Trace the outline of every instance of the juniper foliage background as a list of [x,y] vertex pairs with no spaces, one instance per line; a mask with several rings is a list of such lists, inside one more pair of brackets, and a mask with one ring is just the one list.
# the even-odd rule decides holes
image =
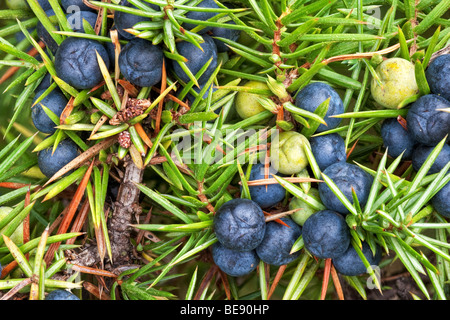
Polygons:
[[[105,83],[94,91],[78,91],[57,78],[55,85],[74,98],[72,108],[62,120],[48,112],[59,128],[48,140],[34,129],[30,116],[33,93],[46,70],[53,74],[52,57],[38,47],[35,30],[29,33],[39,20],[49,29],[51,25],[34,0],[27,0],[31,9],[9,9],[2,2],[0,14],[1,85],[0,114],[1,144],[0,157],[0,205],[14,207],[13,211],[0,221],[3,237],[0,241],[0,264],[9,272],[0,278],[0,291],[4,299],[25,296],[30,299],[41,299],[54,288],[67,288],[87,299],[119,299],[142,300],[167,299],[339,299],[350,286],[358,299],[370,299],[366,281],[369,275],[376,291],[388,290],[374,269],[362,277],[337,276],[328,261],[316,260],[304,251],[301,237],[294,246],[293,251],[303,250],[300,258],[285,267],[275,268],[261,262],[257,270],[247,277],[236,279],[225,275],[212,263],[208,248],[216,241],[212,228],[213,215],[220,205],[234,197],[248,197],[247,182],[250,159],[265,155],[265,149],[252,150],[257,141],[246,140],[244,144],[236,145],[237,135],[226,141],[213,139],[215,131],[275,128],[298,130],[308,137],[314,133],[328,107],[325,102],[313,115],[298,108],[292,103],[296,92],[312,81],[323,81],[333,86],[341,94],[346,112],[339,127],[324,133],[337,132],[345,138],[349,159],[375,177],[368,202],[363,210],[342,197],[332,181],[321,175],[311,151],[306,148],[311,169],[306,177],[321,179],[330,186],[351,212],[347,218],[355,248],[364,240],[373,248],[376,243],[384,249],[381,276],[399,264],[414,282],[414,299],[447,299],[450,270],[450,260],[448,239],[449,223],[428,204],[432,196],[450,180],[449,164],[438,174],[426,175],[445,141],[440,142],[419,172],[413,172],[411,163],[387,157],[379,132],[382,119],[405,116],[410,101],[406,101],[396,110],[383,109],[376,105],[370,94],[370,79],[377,76],[374,67],[381,57],[403,57],[415,63],[420,94],[413,99],[430,92],[423,73],[433,53],[447,47],[450,41],[449,0],[366,0],[225,1],[229,8],[218,2],[221,11],[212,21],[202,22],[191,32],[180,32],[182,22],[190,22],[184,14],[201,1],[128,0],[140,10],[123,8],[115,1],[90,1],[104,13],[108,10],[125,11],[152,18],[152,22],[135,26],[136,35],[163,46],[166,58],[183,64],[183,58],[177,53],[175,43],[181,39],[198,43],[197,31],[206,25],[229,26],[230,19],[243,32],[238,42],[222,39],[232,50],[220,55],[220,63],[203,90],[188,108],[182,102],[207,65],[186,84],[169,71],[159,88],[126,88],[138,99],[147,99],[143,114],[114,125],[107,120],[116,117],[122,103],[119,96],[117,74],[103,70]],[[136,186],[145,197],[132,218],[131,237],[133,263],[116,265],[108,227],[114,207],[105,186],[126,171],[122,163],[131,161],[144,175]],[[74,140],[86,155],[71,174],[48,182],[37,167],[37,151],[56,145],[64,137]],[[205,158],[221,148],[234,156],[227,164],[184,164],[175,147],[176,138],[188,135],[203,137],[201,147],[194,150]],[[258,93],[267,111],[245,120],[239,120],[234,111],[234,99],[238,91]],[[76,34],[64,28],[53,34],[58,43],[68,35],[110,41],[107,27],[113,20],[104,15],[100,29]],[[281,177],[275,177],[286,189],[288,196],[303,198],[312,205],[321,208],[316,199],[304,196],[312,183],[293,183]],[[88,242],[100,258],[94,266],[75,264],[79,248],[84,248]],[[16,228],[25,228],[25,244],[15,244],[8,239]],[[271,90],[258,90],[245,87],[247,79],[267,82]],[[118,133],[129,132],[131,144],[126,148],[117,141]],[[42,55],[43,62],[26,55],[31,45]],[[68,211],[76,215],[64,225],[59,218]],[[210,83],[219,89],[201,100]],[[166,8],[160,12],[150,9],[148,3]],[[18,42],[14,35],[20,31],[28,36]],[[86,221],[83,227],[70,223],[78,219]],[[55,10],[59,5],[57,0],[49,0]],[[222,107],[219,117],[213,111]],[[271,118],[266,126],[261,121]]]

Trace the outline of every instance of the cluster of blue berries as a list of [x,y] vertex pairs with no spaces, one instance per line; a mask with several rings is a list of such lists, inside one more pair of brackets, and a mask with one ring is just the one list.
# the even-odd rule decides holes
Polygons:
[[[286,200],[286,189],[279,184],[248,185],[251,200],[245,199],[234,199],[224,204],[216,213],[214,225],[218,241],[213,248],[213,260],[227,274],[235,276],[247,274],[253,270],[261,259],[268,264],[278,266],[287,264],[299,257],[299,251],[291,253],[294,242],[301,236],[306,250],[317,258],[332,260],[337,271],[346,275],[359,275],[368,271],[351,242],[350,232],[345,217],[349,212],[339,199],[325,183],[319,183],[318,189],[310,188],[308,195],[314,197],[325,206],[326,210],[314,211],[297,198],[290,200],[289,209],[300,209],[300,214],[294,213],[277,221],[264,222],[263,209],[269,209]],[[310,137],[309,142],[312,152],[321,171],[333,181],[349,201],[353,203],[352,190],[357,194],[359,205],[363,207],[367,201],[373,180],[372,176],[356,165],[347,162],[344,139],[339,134],[326,134]],[[329,116],[344,113],[343,103],[337,92],[330,85],[320,82],[313,82],[297,93],[296,106],[314,113],[320,104],[330,98],[329,105],[325,120],[328,126],[319,126],[316,132],[320,132],[337,127],[341,120]],[[248,182],[272,177],[272,175],[287,176],[270,166],[266,168],[264,164],[259,163],[251,166]],[[362,252],[371,265],[378,265],[381,259],[381,251],[377,245],[374,253],[367,243],[363,242]],[[287,132],[289,139],[299,133]],[[296,152],[288,148],[282,152]],[[290,142],[284,142],[285,147]]]
[[[112,67],[116,58],[114,45],[110,42],[102,43],[96,40],[80,37],[67,37],[59,46],[40,21],[36,27],[38,36],[45,44],[50,53],[54,54],[54,65],[57,77],[76,89],[83,90],[94,88],[104,80],[98,61],[99,55],[108,69]],[[139,22],[152,21],[148,18],[120,11],[115,11],[114,18],[114,24],[110,30],[116,29],[119,35],[119,39],[128,41],[121,49],[118,59],[120,71],[124,78],[132,84],[139,87],[151,87],[161,82],[164,59],[163,49],[147,40],[136,37],[127,31]],[[211,58],[211,64],[198,80],[200,88],[195,88],[198,93],[218,65],[218,53],[229,50],[224,43],[212,37],[222,37],[237,41],[241,31],[231,29],[206,27],[199,31],[204,40],[200,49],[191,43],[186,41],[177,42],[178,53],[186,58],[186,65],[194,76]],[[56,131],[54,122],[49,118],[42,106],[48,107],[59,118],[68,103],[68,99],[59,88],[47,92],[53,80],[48,72],[35,91],[34,104],[39,98],[40,100],[32,109],[32,119],[36,128],[43,133],[52,134]],[[66,140],[60,143],[54,153],[51,149],[40,151],[39,156],[39,167],[46,176],[50,177],[77,156],[77,146],[70,140]],[[94,29],[98,18],[97,11],[84,4],[83,0],[65,0],[60,3],[67,14],[67,22],[74,32],[84,32],[85,21]],[[190,78],[176,61],[170,61],[169,67],[178,78],[185,82],[189,82]],[[216,12],[192,12],[186,14],[187,19],[206,20],[217,14]],[[43,0],[38,2],[49,17],[55,16],[54,12],[47,0]],[[204,0],[198,4],[199,7],[218,8],[217,4],[212,0]],[[120,5],[136,8],[126,0],[121,0]],[[197,26],[185,23],[183,27],[190,30]],[[159,6],[152,4],[148,4],[153,10],[162,10]],[[186,97],[192,102],[194,97],[190,94]],[[59,26],[55,21],[55,28],[59,30]],[[45,98],[40,98],[45,91]]]
[[[60,141],[55,150],[51,147],[40,151],[38,154],[38,165],[42,173],[49,178],[51,177],[62,168],[79,155],[78,147],[71,139],[65,139]],[[45,112],[42,106],[46,107],[59,116],[66,106],[68,101],[62,92],[58,89],[54,89],[32,107],[32,119],[35,126],[41,132],[50,134],[55,132],[55,125],[53,122]],[[33,104],[37,101],[46,90],[42,89],[37,91],[33,100]]]
[[[388,154],[395,158],[402,155],[402,159],[412,161],[413,170],[418,171],[439,142],[447,138],[447,142],[443,147],[433,164],[429,169],[428,174],[434,174],[440,172],[450,161],[450,145],[448,144],[450,131],[450,113],[442,111],[450,108],[450,54],[444,54],[434,59],[430,64],[426,70],[426,78],[432,93],[424,95],[411,104],[406,117],[406,125],[394,119],[386,119],[383,123],[381,129],[381,135],[383,139],[384,145],[388,150]],[[432,199],[432,203],[436,211],[445,217],[450,218],[450,183],[447,183]]]
[[[94,41],[75,38],[67,38],[59,47],[40,21],[36,27],[38,37],[43,41],[50,52],[55,55],[55,68],[59,77],[76,88],[87,88],[96,85],[101,79],[101,74],[99,69],[92,71],[96,65],[95,56],[89,55],[94,50],[105,50],[102,45]],[[56,131],[55,124],[44,110],[43,105],[60,118],[69,101],[66,95],[58,88],[47,92],[52,83],[52,76],[48,72],[36,88],[32,111],[32,122],[41,133],[52,134]],[[42,173],[49,178],[79,155],[78,147],[71,139],[65,139],[60,142],[55,150],[51,147],[38,152],[38,165]],[[63,0],[61,4],[64,10],[76,9],[75,12],[67,14],[67,20],[70,27],[76,32],[84,32],[82,20],[86,21],[94,28],[97,20],[97,14],[80,0]],[[54,12],[47,0],[38,1],[48,17],[55,16]]]
[[[154,45],[148,41],[136,38],[131,34],[126,31],[137,23],[146,21],[150,21],[150,18],[142,17],[119,11],[115,11],[114,22],[120,36],[124,39],[129,41],[122,49],[119,58],[119,67],[126,80],[137,86],[144,87],[150,87],[160,82],[161,78],[164,55],[160,46]],[[204,42],[200,44],[201,49],[190,42],[186,41],[177,42],[176,47],[178,53],[186,59],[186,65],[190,72],[195,75],[211,59],[211,63],[198,80],[200,86],[204,85],[218,65],[218,53],[228,51],[228,48],[220,41],[212,37],[221,37],[233,40],[237,40],[240,35],[240,31],[231,29],[206,27],[197,32],[202,36]],[[176,76],[181,80],[186,83],[190,81],[189,77],[176,60],[171,60],[169,65]],[[205,21],[218,14],[215,12],[199,12],[191,11],[186,14],[186,18]],[[215,8],[219,8],[217,4],[212,0],[203,0],[196,7]],[[188,30],[191,30],[197,26],[189,23],[184,23],[182,27]],[[128,1],[122,0],[121,5],[125,6],[134,7]],[[158,6],[152,4],[148,5],[155,10],[161,10]]]
[[[318,183],[318,193],[320,200],[327,209],[318,211],[309,216],[303,223],[303,239],[305,247],[310,253],[319,258],[332,260],[337,271],[346,275],[359,275],[368,271],[351,243],[350,231],[345,219],[349,211],[343,204],[326,183]],[[356,165],[347,162],[347,158],[344,139],[337,133],[313,136],[309,140],[312,152],[321,172],[332,180],[349,202],[353,203],[352,189],[355,193],[360,206],[363,207],[367,201],[373,180],[372,176]],[[314,112],[321,103],[330,98],[328,110],[324,119],[328,126],[320,125],[315,132],[322,132],[337,127],[340,123],[340,118],[331,118],[330,116],[344,113],[343,102],[335,90],[327,84],[319,82],[310,84],[300,91],[296,98],[296,106]],[[363,242],[363,252],[370,265],[377,265],[381,258],[381,252],[378,248],[374,255],[368,244]]]
[[291,250],[296,240],[301,236],[302,232],[301,227],[287,217],[281,219],[283,223],[276,221],[271,221],[266,223],[264,214],[260,206],[255,202],[249,199],[238,198],[229,201],[222,205],[216,213],[214,219],[214,228],[218,241],[212,246],[212,254],[215,264],[224,272],[229,275],[237,277],[246,275],[253,271],[257,266],[261,260],[268,264],[278,266],[284,265],[296,259],[300,253],[299,251],[291,254]]

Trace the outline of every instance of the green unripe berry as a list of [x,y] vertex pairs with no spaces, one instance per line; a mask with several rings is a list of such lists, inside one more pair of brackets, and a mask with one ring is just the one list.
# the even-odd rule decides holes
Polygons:
[[[23,223],[21,223],[12,234],[9,238],[17,245],[19,245],[23,244]],[[0,206],[0,220],[1,220],[9,214],[13,209],[14,208],[4,206]],[[3,234],[7,228],[7,226],[0,231],[1,234]]]
[[[260,113],[266,110],[260,103],[258,100],[259,95],[252,93],[241,91],[236,95],[236,100],[235,104],[237,113],[242,119],[246,119],[250,117]],[[263,82],[255,81],[249,81],[243,86],[251,88],[269,90],[269,88],[267,84]]]
[[374,77],[371,82],[371,91],[373,99],[378,103],[383,106],[390,109],[396,109],[400,102],[418,93],[418,86],[415,77],[415,67],[411,62],[401,58],[392,58],[384,61],[376,68],[376,72],[380,80],[380,84]]
[[306,155],[304,151],[304,146],[305,144],[309,146],[309,142],[307,138],[298,132],[292,131],[285,131],[287,132],[282,132],[273,139],[272,138],[270,154],[272,165],[275,170],[283,174],[290,175],[295,174],[303,170],[309,163]]
[[[299,198],[295,197],[291,200],[291,201],[289,205],[289,210],[301,209],[291,214],[291,217],[298,225],[303,226],[303,225],[307,218],[316,212],[317,210],[313,208],[308,204],[304,201]],[[316,198],[319,202],[320,200],[319,191],[315,188],[311,188],[308,193],[307,195]]]

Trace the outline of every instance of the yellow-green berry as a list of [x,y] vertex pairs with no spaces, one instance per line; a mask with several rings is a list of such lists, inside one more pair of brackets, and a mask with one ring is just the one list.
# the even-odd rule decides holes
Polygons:
[[308,164],[308,160],[304,148],[305,145],[310,146],[308,139],[303,135],[294,131],[286,131],[279,134],[272,140],[270,154],[272,165],[276,171],[287,175],[296,174],[305,168]]
[[[242,119],[246,119],[250,117],[260,113],[266,110],[260,103],[258,100],[259,95],[257,94],[241,91],[237,94],[235,103],[236,107],[236,110],[238,114]],[[270,90],[267,84],[263,82],[255,81],[249,81],[243,86],[251,88],[258,89]]]
[[379,83],[376,78],[372,78],[371,85],[371,91],[373,99],[382,106],[391,109],[396,109],[399,104],[404,100],[413,96],[418,93],[418,86],[415,77],[415,67],[411,62],[401,58],[392,58],[384,61],[376,68],[376,72],[379,78]]

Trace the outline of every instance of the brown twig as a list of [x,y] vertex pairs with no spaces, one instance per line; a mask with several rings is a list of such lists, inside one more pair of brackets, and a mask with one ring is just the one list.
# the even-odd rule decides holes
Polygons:
[[124,164],[125,166],[125,173],[119,189],[117,198],[112,215],[109,222],[110,237],[113,259],[114,263],[118,265],[129,263],[131,262],[132,245],[130,241],[130,236],[131,230],[129,226],[139,202],[139,194],[140,192],[136,185],[142,182],[143,174],[143,170],[138,168],[133,161],[128,159]]
[[283,63],[281,59],[281,54],[280,48],[278,45],[278,41],[282,40],[281,39],[282,31],[283,26],[281,22],[281,18],[276,21],[276,24],[277,30],[274,31],[274,36],[272,44],[272,54],[277,56],[280,57],[280,59],[274,63],[277,68]]
[[206,207],[210,212],[215,213],[215,209],[214,206],[211,205],[207,197],[203,193],[203,182],[198,182],[198,190],[199,192],[198,197],[203,203],[207,204]]
[[[139,190],[135,185],[142,182],[143,174],[143,170],[138,168],[129,157],[126,157],[124,163],[124,172],[118,194],[111,217],[108,221],[109,236],[112,252],[112,260],[115,264],[110,267],[113,268],[123,265],[127,265],[131,263],[133,248],[130,239],[131,231],[130,224],[134,215],[138,210]],[[77,253],[73,253],[68,262],[81,266],[91,267],[101,261],[96,245],[88,244]]]

